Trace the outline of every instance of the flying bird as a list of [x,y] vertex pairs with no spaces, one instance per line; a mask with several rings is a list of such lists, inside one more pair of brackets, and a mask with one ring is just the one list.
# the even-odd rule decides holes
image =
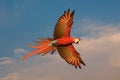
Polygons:
[[79,38],[70,37],[71,28],[73,23],[73,19],[75,11],[74,9],[71,13],[70,9],[66,10],[68,11],[64,11],[63,15],[59,17],[59,18],[55,26],[54,31],[53,38],[39,38],[39,41],[36,41],[34,42],[38,45],[31,45],[30,43],[29,47],[34,48],[36,49],[30,52],[24,56],[23,56],[22,60],[24,60],[31,56],[35,54],[36,54],[40,55],[38,54],[44,55],[50,52],[51,52],[52,55],[56,50],[57,50],[60,56],[68,63],[73,65],[73,67],[74,65],[76,69],[78,66],[81,70],[81,64],[84,65],[86,65],[83,61],[79,53],[77,52],[72,44],[74,43],[78,44],[79,43],[81,39]]

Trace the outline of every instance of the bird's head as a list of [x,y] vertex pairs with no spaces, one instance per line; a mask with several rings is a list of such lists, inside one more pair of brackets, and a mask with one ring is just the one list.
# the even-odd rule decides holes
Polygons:
[[76,38],[74,39],[76,44],[79,44],[81,39],[80,38]]

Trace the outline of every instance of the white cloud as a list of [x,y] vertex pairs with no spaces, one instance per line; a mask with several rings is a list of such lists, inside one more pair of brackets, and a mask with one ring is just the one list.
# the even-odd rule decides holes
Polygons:
[[114,67],[120,67],[120,51],[116,52],[118,51],[115,52],[112,54],[111,55],[109,58],[109,65],[113,66]]
[[108,35],[104,35],[97,38],[91,37],[93,38],[84,38],[83,36],[83,40],[82,40],[80,45],[79,46],[80,48],[84,50],[84,49],[88,49],[84,51],[91,52],[91,50],[94,51],[92,50],[96,51],[96,49],[99,53],[99,51],[102,52],[103,51],[104,53],[104,50],[108,50],[108,52],[110,48],[110,50],[115,47],[119,47],[119,45],[118,45],[120,42],[120,37],[119,39],[120,33],[114,33],[116,34]]
[[85,19],[81,20],[82,21],[78,22],[78,26],[76,23],[76,27],[72,29],[75,29],[75,32],[73,32],[77,35],[80,34],[84,34],[85,35],[81,35],[88,38],[91,37],[99,37],[103,35],[103,36],[106,35],[106,36],[120,31],[120,23],[114,24],[104,24],[101,22],[95,22],[89,19],[88,19],[83,20]]
[[[12,71],[12,72],[8,70],[7,71],[7,75],[5,75],[2,77],[0,77],[0,80],[25,80],[23,79],[28,80],[38,80],[43,79],[45,80],[56,79],[54,78],[58,79],[58,77],[57,76],[59,75],[54,76],[53,77],[53,73],[54,75],[57,73],[55,72],[60,72],[60,70],[63,69],[61,63],[59,62],[61,59],[58,55],[54,54],[55,55],[38,56],[35,56],[35,57],[28,59],[30,60],[22,61],[18,61],[14,62],[14,65],[8,65],[8,67],[7,66],[3,69],[7,68],[11,69]],[[61,66],[61,69],[58,69],[60,68]],[[1,73],[2,75],[2,72]]]
[[15,60],[9,57],[4,57],[0,58],[0,65],[7,65],[13,63],[14,63]]
[[28,51],[22,48],[16,48],[14,51],[15,54],[18,54],[21,53],[19,54],[24,53],[28,52]]
[[13,73],[11,74],[10,74],[5,77],[0,78],[0,80],[20,80],[18,79],[19,75],[18,73]]
[[88,39],[84,41],[83,42],[80,48],[80,49],[84,51],[84,49],[86,53],[89,53],[85,55],[94,56],[95,56],[95,57],[99,55],[103,55],[101,56],[107,55],[108,56],[108,60],[106,57],[106,59],[111,66],[115,66],[120,67],[120,53],[119,55],[120,51],[119,49],[120,47],[119,43],[120,45],[120,36],[119,38],[120,34],[120,33],[118,33],[111,35],[107,36],[103,36],[96,39],[96,38],[88,40],[90,39]]
[[14,52],[16,56],[20,58],[24,55],[26,55],[24,54],[29,52],[25,49],[21,48],[16,48],[15,50],[14,48]]
[[117,25],[105,25],[91,24],[91,26],[90,24],[88,28],[88,26],[84,29],[83,30],[91,33],[85,36],[81,37],[82,39],[81,44],[77,47],[80,52],[84,53],[83,55],[87,56],[92,57],[100,56],[102,58],[101,56],[107,56],[106,59],[107,63],[112,66],[115,66],[120,67],[120,53],[119,55],[120,51],[119,49],[120,47],[120,33],[119,24]]
[[[57,52],[55,54],[51,55],[39,56],[35,56],[24,61],[19,61],[18,59],[12,63],[14,63],[14,65],[9,65],[8,63],[8,66],[0,68],[0,75],[4,73],[4,75],[5,76],[0,76],[0,80],[54,80],[52,79],[61,80],[68,79],[70,80],[76,78],[76,80],[81,80],[79,79],[85,80],[89,80],[87,79],[93,80],[91,79],[103,80],[103,79],[107,80],[111,80],[116,79],[114,80],[119,80],[120,76],[116,74],[120,74],[120,70],[115,68],[118,67],[119,69],[120,54],[119,47],[120,49],[120,37],[119,39],[120,33],[118,27],[112,26],[109,27],[107,24],[107,26],[103,25],[103,27],[101,24],[101,28],[96,26],[94,26],[93,30],[89,31],[90,32],[90,36],[89,34],[82,37],[81,36],[82,40],[80,45],[75,45],[79,53],[80,52],[81,52],[81,56],[84,60],[86,62],[87,66],[82,66],[82,69],[80,70],[73,67],[69,65],[61,58],[60,57]],[[20,55],[22,54],[26,54],[28,51],[22,48],[16,48],[14,51],[15,54]],[[7,74],[5,74],[6,71]],[[110,67],[113,66],[112,68]],[[86,30],[85,28],[84,30]],[[93,23],[92,24],[93,26]],[[110,28],[112,29],[109,29]],[[114,71],[115,70],[117,71]]]

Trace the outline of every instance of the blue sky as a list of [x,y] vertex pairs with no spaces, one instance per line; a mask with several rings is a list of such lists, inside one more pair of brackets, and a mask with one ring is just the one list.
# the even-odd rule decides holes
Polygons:
[[[120,37],[119,39],[120,33],[120,4],[119,6],[120,1],[118,0],[78,0],[74,1],[66,0],[53,1],[43,0],[0,0],[0,54],[0,70],[2,70],[0,73],[0,79],[3,80],[8,80],[13,79],[14,76],[18,78],[14,80],[25,79],[27,80],[31,74],[26,74],[30,72],[29,70],[24,72],[23,69],[26,70],[28,66],[28,68],[36,75],[31,76],[35,79],[30,78],[32,79],[30,80],[45,79],[43,80],[51,79],[55,73],[55,72],[50,71],[52,70],[57,72],[61,74],[57,75],[56,75],[55,79],[68,79],[77,77],[76,78],[80,79],[79,75],[77,74],[81,74],[81,79],[87,80],[87,76],[90,79],[94,79],[94,76],[91,75],[92,70],[96,80],[98,78],[102,80],[104,76],[100,70],[105,70],[105,75],[106,80],[110,80],[108,75],[106,75],[108,72],[111,76],[111,80],[119,80],[120,78],[117,74],[119,73],[120,75],[120,62],[118,62],[120,59],[119,51]],[[53,33],[54,25],[55,25],[58,18],[63,14],[64,10],[67,10],[69,7],[71,10],[75,10],[74,22],[72,30],[72,35],[78,37],[83,38],[80,46],[75,45],[75,46],[81,54],[88,66],[84,67],[84,65],[82,70],[74,70],[74,67],[72,67],[68,65],[60,58],[59,57],[57,53],[57,51],[55,55],[48,55],[45,57],[36,56],[32,58],[31,58],[23,63],[20,60],[21,56],[22,56],[33,49],[28,48],[26,44],[33,44],[32,40],[33,41],[40,37],[52,37]],[[97,71],[100,73],[95,74],[96,70],[100,68],[97,67],[101,67],[101,69]],[[40,66],[44,67],[42,71],[39,67]],[[53,60],[55,60],[58,59],[57,63]],[[67,76],[68,77],[64,77],[63,73]],[[39,78],[38,77],[39,74],[42,74]],[[36,68],[39,69],[38,71],[34,69]],[[47,66],[51,66],[49,68],[45,67]],[[56,70],[58,69],[55,67],[57,67],[61,70]],[[74,75],[70,74],[72,71]],[[64,78],[59,78],[59,76],[63,77]],[[35,65],[37,66],[33,66],[33,62]],[[63,71],[66,69],[66,72]],[[58,64],[57,66],[54,64]],[[69,74],[71,77],[69,78]]]
[[[68,9],[69,8],[73,10],[74,9],[76,10],[74,23],[76,24],[77,20],[81,20],[85,18],[88,18],[94,20],[92,21],[100,22],[104,24],[115,24],[119,22],[120,21],[119,14],[120,14],[119,7],[119,3],[117,0],[113,1],[115,0],[103,1],[105,0],[99,1],[94,1],[96,0],[88,1],[83,0],[79,1],[71,1],[65,0],[67,1],[60,0],[62,1],[57,1],[51,2],[53,1],[39,0],[31,1],[33,0],[24,0],[18,1],[14,0],[8,1],[10,0],[1,0],[0,3],[0,15],[1,19],[0,26],[1,42],[1,46],[0,46],[2,49],[1,53],[3,53],[4,54],[0,54],[2,56],[10,56],[13,54],[7,54],[9,53],[7,52],[12,53],[12,49],[13,49],[16,47],[23,47],[32,40],[39,37],[45,37],[43,36],[49,37],[47,36],[52,36],[53,33],[52,32],[54,28],[54,26],[58,18],[63,12],[63,11]],[[50,33],[52,34],[47,34]]]

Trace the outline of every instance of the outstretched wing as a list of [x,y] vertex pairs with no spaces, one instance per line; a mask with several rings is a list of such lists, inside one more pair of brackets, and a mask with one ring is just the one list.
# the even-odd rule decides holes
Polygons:
[[54,33],[53,37],[54,35],[54,39],[57,39],[63,37],[63,36],[70,37],[70,33],[71,27],[73,23],[74,12],[76,11],[74,11],[71,13],[69,9],[68,9],[67,13],[65,10],[64,13],[62,16],[61,15],[57,22],[55,26]]
[[68,63],[73,65],[73,67],[74,65],[76,69],[78,67],[81,68],[81,64],[85,65],[85,64],[81,58],[80,55],[75,49],[72,44],[71,45],[65,46],[58,46],[57,49],[61,57]]

